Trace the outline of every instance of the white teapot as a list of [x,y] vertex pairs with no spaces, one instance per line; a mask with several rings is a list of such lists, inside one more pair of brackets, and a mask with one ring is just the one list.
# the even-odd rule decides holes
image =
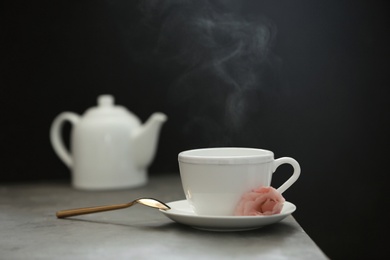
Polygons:
[[[82,189],[115,189],[135,187],[147,184],[147,168],[154,158],[157,146],[159,132],[163,123],[168,118],[162,113],[154,113],[143,126],[138,118],[124,107],[114,105],[114,98],[110,95],[100,95],[98,99],[98,106],[89,109],[81,116],[71,112],[63,112],[56,117],[51,126],[50,133],[50,139],[54,150],[59,157],[70,169],[72,173],[72,183],[75,188]],[[70,147],[71,153],[67,150],[61,137],[62,126],[67,121],[72,124]]]

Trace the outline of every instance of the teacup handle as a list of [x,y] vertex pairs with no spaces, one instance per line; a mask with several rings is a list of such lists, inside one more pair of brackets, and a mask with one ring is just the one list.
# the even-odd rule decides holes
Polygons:
[[300,175],[301,169],[299,164],[295,159],[288,157],[283,157],[274,160],[273,171],[272,170],[273,174],[279,166],[283,164],[289,164],[293,167],[294,171],[291,177],[285,182],[277,189],[280,193],[282,193],[288,189],[298,178]]

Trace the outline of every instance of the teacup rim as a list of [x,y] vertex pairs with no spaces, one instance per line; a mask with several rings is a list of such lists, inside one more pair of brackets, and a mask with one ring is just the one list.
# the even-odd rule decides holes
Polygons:
[[[202,148],[192,149],[180,152],[178,156],[178,161],[182,163],[201,164],[258,164],[270,162],[274,159],[274,155],[272,151],[257,148],[237,147],[212,147],[210,148]],[[238,151],[246,153],[242,155],[235,155],[234,153]],[[226,154],[217,154],[222,153],[222,150]],[[208,154],[201,154],[203,153],[210,153]]]

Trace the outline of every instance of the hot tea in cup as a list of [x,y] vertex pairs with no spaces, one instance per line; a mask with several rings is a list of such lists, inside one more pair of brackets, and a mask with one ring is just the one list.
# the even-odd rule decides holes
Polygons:
[[285,157],[274,159],[274,153],[267,150],[251,148],[237,148],[224,147],[220,148],[210,148],[190,150],[179,153],[178,157],[181,179],[186,198],[196,214],[203,215],[230,216],[234,214],[235,207],[240,200],[243,194],[260,187],[271,185],[272,176],[276,169],[282,164],[291,164],[294,170],[292,176],[277,189],[281,193],[288,189],[298,178],[300,174],[300,167],[297,161],[289,157]]

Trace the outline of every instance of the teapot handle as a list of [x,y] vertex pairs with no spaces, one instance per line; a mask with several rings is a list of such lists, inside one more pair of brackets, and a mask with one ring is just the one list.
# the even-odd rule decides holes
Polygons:
[[50,140],[53,148],[55,152],[62,161],[70,168],[72,168],[73,164],[73,160],[71,155],[70,154],[70,153],[66,148],[63,141],[61,134],[61,132],[63,125],[66,121],[69,121],[72,125],[74,128],[74,125],[78,123],[80,119],[79,115],[76,114],[71,112],[64,112],[60,114],[54,119],[54,120],[51,126],[50,133]]

